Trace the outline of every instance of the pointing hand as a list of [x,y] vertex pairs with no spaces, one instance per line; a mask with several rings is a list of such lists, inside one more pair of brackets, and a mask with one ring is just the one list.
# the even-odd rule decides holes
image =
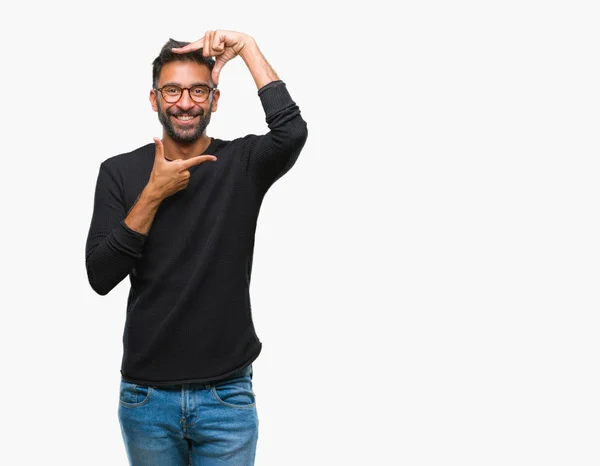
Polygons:
[[164,155],[164,146],[160,138],[153,138],[156,145],[154,165],[150,177],[149,184],[160,199],[166,198],[186,188],[190,178],[189,168],[207,161],[217,161],[216,157],[212,155],[202,155],[193,157],[185,160],[179,159],[168,161]]

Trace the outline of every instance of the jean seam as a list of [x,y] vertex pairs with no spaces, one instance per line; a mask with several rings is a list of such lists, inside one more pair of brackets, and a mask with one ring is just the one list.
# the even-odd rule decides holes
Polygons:
[[133,408],[140,407],[146,404],[150,399],[153,389],[149,385],[148,390],[148,392],[146,397],[142,402],[136,403],[130,403],[126,402],[121,399],[119,399],[120,404],[125,407],[129,408]]

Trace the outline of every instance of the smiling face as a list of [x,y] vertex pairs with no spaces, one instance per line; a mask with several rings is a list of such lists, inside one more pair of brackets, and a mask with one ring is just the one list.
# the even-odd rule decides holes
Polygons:
[[[153,89],[149,95],[153,110],[157,112],[165,133],[176,142],[184,144],[192,143],[203,135],[210,121],[211,113],[218,109],[219,90],[214,90],[206,101],[198,103],[191,99],[188,91],[184,90],[179,100],[173,104],[165,101],[160,92]],[[181,88],[187,88],[198,85],[205,85],[213,88],[210,76],[211,72],[207,66],[191,61],[174,61],[163,65],[156,88],[162,88],[167,85],[175,85]]]

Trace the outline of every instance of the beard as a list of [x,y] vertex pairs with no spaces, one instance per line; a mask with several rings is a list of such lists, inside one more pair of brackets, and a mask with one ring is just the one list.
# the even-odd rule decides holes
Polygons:
[[[192,143],[201,137],[210,121],[211,111],[206,112],[201,108],[196,108],[185,111],[179,110],[173,107],[164,112],[159,101],[157,99],[158,115],[159,120],[165,131],[175,142],[186,144]],[[184,129],[176,128],[171,117],[177,117],[183,115],[198,117],[198,121],[194,124]]]

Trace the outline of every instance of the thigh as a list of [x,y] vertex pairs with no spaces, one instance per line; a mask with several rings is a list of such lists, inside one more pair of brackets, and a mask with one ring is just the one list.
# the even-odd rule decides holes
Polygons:
[[233,466],[254,466],[255,455],[258,438],[258,419],[255,394],[253,389],[250,365],[241,374],[227,380],[215,383],[201,391],[199,397],[202,401],[199,405],[198,420],[189,434],[191,442],[191,464],[195,466],[221,466],[225,464]]
[[130,464],[134,466],[187,466],[188,447],[181,430],[180,421],[180,392],[175,389],[160,389],[121,381],[119,406],[118,415],[122,434]]

